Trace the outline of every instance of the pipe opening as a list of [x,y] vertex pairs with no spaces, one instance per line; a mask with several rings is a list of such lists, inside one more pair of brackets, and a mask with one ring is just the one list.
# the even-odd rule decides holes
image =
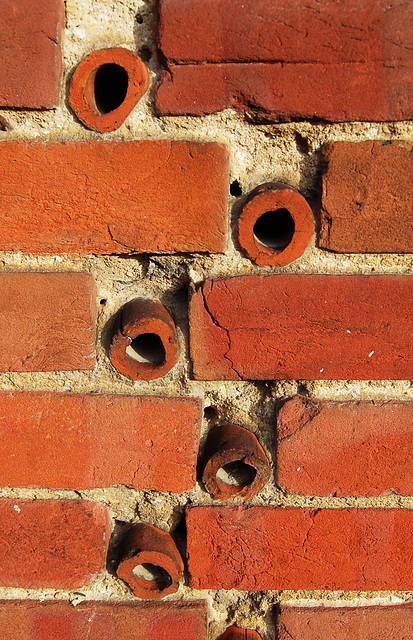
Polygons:
[[148,563],[143,563],[138,565],[133,569],[132,573],[138,580],[142,582],[145,588],[151,590],[157,590],[162,591],[172,585],[172,579],[168,572],[163,567]]
[[127,356],[143,364],[162,365],[165,361],[166,355],[163,343],[160,337],[154,333],[143,333],[134,338],[131,343],[127,346],[126,351]]
[[96,106],[101,115],[109,113],[118,108],[125,100],[128,88],[128,75],[126,70],[120,65],[113,63],[108,63],[100,66],[97,70],[94,79],[94,98]]
[[293,237],[295,230],[295,223],[288,209],[281,208],[274,211],[267,211],[260,216],[256,221],[253,230],[255,239],[266,248],[282,251],[289,245]]
[[240,489],[251,484],[254,480],[257,474],[256,469],[250,465],[246,464],[243,460],[236,460],[221,467],[218,471],[216,475],[217,480],[231,486],[239,487]]

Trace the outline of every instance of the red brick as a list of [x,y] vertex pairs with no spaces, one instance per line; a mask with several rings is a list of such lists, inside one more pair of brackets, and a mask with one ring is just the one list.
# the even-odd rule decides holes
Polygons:
[[62,0],[0,0],[1,27],[0,50],[0,107],[37,108],[51,108],[59,105],[59,100],[61,69],[61,50],[60,45],[64,19],[64,5]]
[[162,0],[160,7],[160,47],[167,60],[169,72],[163,74],[156,98],[158,112],[173,114],[196,114],[209,113],[231,107],[241,111],[250,111],[272,118],[321,118],[334,121],[407,119],[413,116],[411,34],[413,23],[413,8],[408,4],[394,6],[389,0],[339,3],[311,1],[304,6],[301,0],[286,2],[282,0],[215,0],[207,4],[201,0]]
[[255,275],[206,281],[196,290],[190,303],[190,342],[194,378],[202,380],[273,379],[411,379],[413,370],[411,301],[413,293],[413,279],[401,276]]
[[357,509],[322,509],[266,507],[228,507],[194,507],[188,509],[186,521],[188,534],[187,551],[191,587],[198,589],[235,589],[248,591],[317,589],[322,590],[411,590],[413,586],[411,551],[413,536],[413,514],[412,510],[371,508]]
[[94,370],[95,364],[96,305],[94,279],[90,273],[59,273],[15,272],[0,274],[0,371],[17,371]]
[[0,587],[38,588],[78,588],[91,582],[95,576],[105,569],[106,555],[110,534],[110,524],[106,508],[100,504],[86,501],[64,500],[42,500],[0,499],[0,524],[3,540],[0,550]]
[[193,398],[80,394],[41,392],[0,391],[0,419],[2,427],[0,437],[0,486],[15,487],[41,485],[53,488],[88,489],[113,485],[127,485],[139,490],[149,489],[179,493],[193,488],[196,480],[196,464],[202,408],[200,400]]
[[277,484],[290,492],[308,495],[360,495],[372,496],[390,492],[410,495],[413,482],[413,462],[410,452],[413,447],[413,404],[390,401],[376,402],[346,402],[342,403],[312,400],[297,396],[286,401],[279,411],[277,419],[278,438],[277,449]]
[[0,164],[0,181],[2,188],[0,199],[0,249],[8,251],[83,253],[129,253],[144,252],[155,253],[224,251],[227,230],[228,155],[224,145],[212,143],[198,143],[162,140],[146,141],[123,142],[31,143],[14,141],[2,142]]
[[411,604],[393,606],[341,607],[295,607],[281,606],[276,623],[278,640],[347,640],[351,638],[359,640],[405,640],[413,636],[413,608]]
[[350,253],[358,252],[363,253],[413,253],[413,188],[411,178],[413,168],[412,151],[413,147],[411,143],[397,141],[375,142],[352,143],[338,142],[329,144],[325,153],[327,167],[323,177],[322,201],[320,215],[319,246],[332,251]]
[[30,601],[9,600],[0,602],[0,624],[2,640],[61,640],[79,640],[84,637],[90,640],[174,640],[181,638],[192,640],[207,640],[207,612],[206,601],[156,603],[152,602],[86,602],[73,606],[67,602],[46,601],[42,602]]

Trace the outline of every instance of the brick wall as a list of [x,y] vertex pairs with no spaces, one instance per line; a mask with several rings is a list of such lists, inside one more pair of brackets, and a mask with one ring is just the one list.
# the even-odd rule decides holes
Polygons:
[[413,408],[412,285],[413,10],[409,3],[380,0],[336,2],[290,0],[0,0],[0,531],[0,640],[177,640],[344,640],[413,639],[412,484]]

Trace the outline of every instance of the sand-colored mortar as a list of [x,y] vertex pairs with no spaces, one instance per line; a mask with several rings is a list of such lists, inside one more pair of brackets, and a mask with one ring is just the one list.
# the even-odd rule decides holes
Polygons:
[[[300,392],[314,398],[335,400],[364,399],[388,399],[413,400],[412,381],[197,382],[189,379],[187,312],[187,294],[189,281],[197,283],[208,277],[257,273],[412,274],[413,261],[410,255],[337,255],[317,249],[313,241],[302,258],[284,268],[258,268],[241,255],[234,242],[232,229],[225,255],[141,256],[128,258],[112,256],[33,255],[0,252],[0,266],[3,271],[88,271],[96,277],[98,314],[97,366],[94,372],[9,373],[0,374],[0,389],[14,389],[139,394],[187,395],[201,397],[205,406],[213,408],[204,419],[200,448],[201,454],[209,426],[230,420],[257,433],[270,458],[273,451],[276,400],[280,397]],[[230,157],[230,179],[240,183],[244,195],[229,198],[228,217],[234,227],[240,204],[251,189],[265,181],[282,181],[298,189],[316,206],[319,190],[322,145],[328,141],[403,140],[413,142],[413,124],[409,122],[393,123],[310,124],[306,122],[284,123],[255,122],[230,110],[207,117],[156,118],[153,109],[153,88],[160,71],[156,50],[156,13],[154,0],[66,0],[66,25],[63,41],[64,72],[60,108],[46,112],[1,110],[0,115],[12,126],[11,130],[0,133],[0,140],[37,140],[41,141],[162,139],[224,142],[228,146]],[[104,135],[85,130],[67,107],[67,90],[70,76],[78,62],[94,49],[121,45],[137,52],[148,46],[153,54],[148,64],[152,81],[151,88],[119,130]],[[153,297],[162,300],[172,311],[178,326],[180,353],[179,364],[164,378],[148,382],[133,382],[120,375],[112,368],[105,352],[114,314],[127,301],[138,296]],[[279,602],[305,606],[324,603],[332,606],[399,603],[413,600],[413,592],[277,592],[195,591],[183,585],[167,600],[208,598],[210,618],[210,640],[216,640],[230,623],[257,629],[265,640],[274,639],[274,607]],[[87,498],[106,504],[114,522],[145,520],[167,531],[181,522],[185,504],[212,504],[211,499],[198,484],[193,491],[180,495],[118,487],[85,491],[34,489],[0,489],[1,497],[30,498]],[[366,498],[304,497],[286,494],[276,488],[272,477],[265,489],[249,503],[280,506],[413,508],[413,498],[394,495]],[[0,598],[70,599],[75,604],[85,599],[135,599],[126,586],[107,572],[79,591],[10,589],[0,588]]]

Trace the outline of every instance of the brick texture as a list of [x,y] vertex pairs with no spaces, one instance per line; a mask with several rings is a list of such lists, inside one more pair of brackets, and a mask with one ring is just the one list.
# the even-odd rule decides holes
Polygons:
[[[188,113],[195,114],[209,113],[230,107],[274,118],[321,118],[334,121],[409,119],[413,113],[411,68],[413,63],[410,49],[413,11],[409,4],[393,3],[389,0],[337,3],[311,1],[304,4],[299,0],[216,0],[206,3],[201,0],[163,0],[160,4],[160,28],[159,45],[168,62],[169,73],[164,73],[156,98],[159,112],[174,114]],[[181,37],[190,32],[191,37]]]
[[128,485],[138,490],[149,489],[179,493],[193,488],[196,477],[196,464],[201,418],[201,402],[193,398],[187,398],[55,393],[51,392],[6,392],[0,392],[0,419],[2,427],[0,435],[0,454],[2,461],[0,472],[0,486],[16,487],[38,485],[54,488],[85,489],[115,485]]
[[19,371],[90,370],[95,368],[96,303],[94,279],[89,273],[63,273],[13,272],[15,273],[0,273],[0,371]]
[[362,495],[371,496],[391,492],[410,495],[413,481],[413,462],[410,452],[413,447],[413,403],[388,401],[382,402],[339,402],[314,401],[304,397],[297,396],[286,401],[278,412],[277,421],[278,434],[276,472],[278,485],[290,492],[308,495]]
[[227,228],[228,158],[225,146],[213,143],[200,144],[166,140],[146,141],[127,142],[32,143],[22,142],[3,142],[0,163],[0,183],[2,187],[0,198],[0,249],[47,253],[52,252],[72,253],[123,254],[140,252],[169,253],[184,251],[219,252],[225,249]]
[[394,606],[342,607],[294,607],[282,606],[278,615],[276,624],[278,640],[347,640],[351,638],[359,640],[404,640],[413,636],[413,608],[411,604]]
[[194,507],[187,510],[188,543],[187,548],[190,586],[197,589],[234,589],[252,591],[292,589],[345,590],[412,590],[411,554],[413,515],[411,510],[373,508],[367,509],[324,509],[261,507]]
[[110,533],[110,525],[106,508],[97,503],[71,500],[42,500],[0,499],[0,524],[3,540],[0,550],[0,587],[38,588],[78,588],[88,583],[105,568],[106,554]]
[[180,637],[190,640],[207,640],[207,620],[206,601],[158,603],[142,602],[91,602],[78,604],[74,607],[67,602],[10,601],[0,601],[0,624],[2,640],[79,640],[84,637],[90,640],[175,640]]
[[333,251],[349,253],[355,252],[366,253],[378,253],[383,252],[406,253],[413,252],[413,209],[412,205],[413,191],[411,177],[413,169],[412,143],[387,141],[354,143],[340,142],[332,143],[326,148],[325,157],[328,166],[323,176],[322,202],[320,214],[319,247]]
[[411,346],[413,326],[410,310],[413,282],[409,277],[393,276],[271,275],[267,276],[249,276],[206,281],[198,289],[190,302],[190,339],[194,378],[203,380],[270,379],[411,379],[413,368]]
[[51,108],[59,105],[61,66],[61,51],[60,46],[64,17],[64,6],[61,0],[0,0],[1,27],[0,44],[0,107],[39,108]]

